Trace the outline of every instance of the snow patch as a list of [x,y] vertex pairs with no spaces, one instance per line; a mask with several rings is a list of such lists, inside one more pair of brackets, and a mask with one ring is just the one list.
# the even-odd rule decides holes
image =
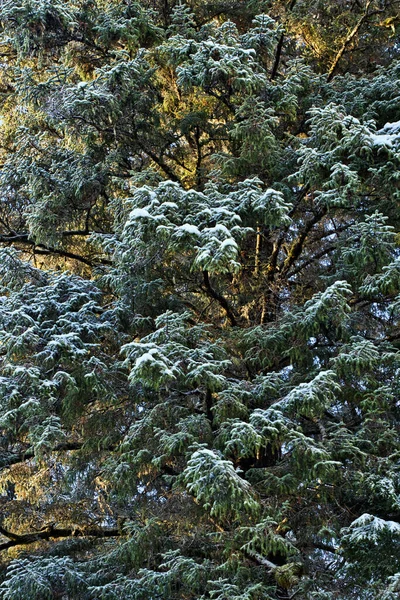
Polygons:
[[178,227],[177,231],[181,231],[186,233],[195,235],[200,236],[201,234],[199,230],[195,225],[187,224],[183,224],[182,226]]
[[130,219],[141,218],[147,218],[151,217],[150,213],[145,209],[137,208],[135,209],[133,209],[130,214]]
[[375,133],[371,133],[371,136],[373,144],[378,146],[383,145],[388,146],[392,146],[393,142],[400,140],[400,121],[390,123],[386,123],[384,127],[380,130]]

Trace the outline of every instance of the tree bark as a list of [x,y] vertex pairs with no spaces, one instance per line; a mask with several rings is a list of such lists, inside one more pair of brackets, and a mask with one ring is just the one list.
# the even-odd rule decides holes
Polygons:
[[52,524],[36,532],[31,532],[23,534],[15,534],[7,530],[0,526],[0,534],[8,539],[8,541],[0,544],[0,551],[8,549],[13,547],[27,545],[41,541],[48,541],[54,539],[73,537],[93,537],[97,538],[112,537],[117,537],[121,536],[121,531],[117,528],[107,528],[85,527],[79,528],[75,527],[59,528],[54,528]]

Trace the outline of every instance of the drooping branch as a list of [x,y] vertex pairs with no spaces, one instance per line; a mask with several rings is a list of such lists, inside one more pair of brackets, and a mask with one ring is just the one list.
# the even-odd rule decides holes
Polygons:
[[182,183],[176,174],[163,159],[161,156],[159,156],[154,152],[148,148],[142,143],[138,141],[140,147],[144,153],[148,155],[149,158],[162,169],[164,173],[168,176],[170,180],[178,183]]

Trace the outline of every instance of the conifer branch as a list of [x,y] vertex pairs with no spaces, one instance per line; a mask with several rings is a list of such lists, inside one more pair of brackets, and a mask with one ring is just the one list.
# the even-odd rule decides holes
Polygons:
[[282,273],[286,273],[288,270],[300,256],[303,250],[304,244],[310,232],[317,223],[320,222],[324,215],[326,214],[327,210],[325,207],[323,210],[315,215],[314,218],[307,222],[303,230],[297,239],[293,244],[289,252],[287,257],[284,262],[282,269]]
[[[26,233],[20,234],[14,233],[16,234],[6,234],[0,235],[0,244],[21,244],[30,246],[34,254],[49,255],[56,255],[78,261],[90,267],[94,267],[96,263],[107,265],[112,265],[111,261],[107,259],[101,259],[98,261],[93,261],[81,255],[65,250],[50,247],[40,243],[38,244],[28,236],[30,235]],[[89,235],[89,232],[82,230],[70,231],[62,232],[62,236],[66,237],[71,236],[85,236]]]
[[329,70],[327,80],[328,84],[332,80],[339,63],[343,55],[347,48],[351,43],[359,31],[363,24],[366,19],[370,16],[369,12],[369,8],[373,0],[367,0],[364,12],[357,23],[351,31],[349,32],[342,45],[335,57]]
[[211,285],[208,271],[204,270],[203,275],[204,282],[206,289],[208,295],[216,300],[221,306],[224,310],[227,316],[229,321],[232,326],[237,326],[237,322],[235,317],[232,311],[226,298],[216,291]]
[[[270,79],[272,81],[274,80],[277,74],[281,58],[282,50],[285,37],[285,32],[282,32],[278,42],[275,57]],[[288,9],[289,14],[293,10],[296,4],[297,0],[292,0],[292,1]]]
[[257,563],[257,564],[265,567],[272,571],[276,569],[278,565],[277,565],[271,561],[257,553],[258,552],[254,552],[247,550],[245,553],[249,558]]
[[328,245],[313,255],[310,259],[306,260],[290,272],[290,278],[297,274],[308,266],[314,263],[324,256],[333,252],[336,250],[336,246],[332,245]]
[[27,545],[41,541],[47,541],[55,539],[74,537],[86,537],[100,538],[111,537],[121,537],[121,530],[117,528],[77,527],[55,528],[52,524],[36,532],[31,532],[23,534],[16,534],[5,529],[4,527],[0,526],[0,534],[9,539],[9,541],[0,544],[0,551],[14,547]]
[[336,554],[337,552],[337,548],[336,550],[334,546],[324,543],[320,542],[313,542],[312,545],[314,548],[322,550],[325,552],[330,552],[328,553]]
[[[2,469],[8,468],[14,465],[20,464],[35,458],[35,453],[34,448],[31,447],[24,451],[16,453],[0,453],[0,473]],[[71,441],[57,444],[49,451],[54,452],[64,452],[80,450],[84,447],[84,442],[80,441],[73,442]],[[104,450],[109,452],[115,450],[118,444],[112,444],[104,448]]]
[[[50,248],[45,247],[40,244],[38,245],[33,245],[33,253],[41,255],[52,255],[54,254],[64,258],[68,258],[85,264],[90,267],[94,267],[94,262],[81,256],[71,252]],[[107,260],[107,264],[111,264],[111,262]]]
[[[36,456],[33,448],[30,448],[23,452],[4,454],[0,454],[0,470],[14,465],[19,464],[32,459]],[[83,444],[82,442],[65,442],[57,445],[51,450],[55,452],[62,451],[69,451],[78,450],[82,448]]]
[[175,182],[180,183],[180,179],[164,160],[153,151],[145,147],[146,146],[139,141],[139,145],[144,153],[147,154],[150,159],[161,168],[164,173],[168,176],[170,180]]

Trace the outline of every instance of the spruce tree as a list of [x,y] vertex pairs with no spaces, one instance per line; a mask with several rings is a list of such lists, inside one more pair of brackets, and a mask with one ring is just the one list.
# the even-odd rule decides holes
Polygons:
[[397,1],[192,2],[11,0],[0,3],[1,68],[0,177],[0,600],[279,600],[295,598],[307,600],[395,600],[400,592],[399,355],[400,264],[399,259],[400,73]]

